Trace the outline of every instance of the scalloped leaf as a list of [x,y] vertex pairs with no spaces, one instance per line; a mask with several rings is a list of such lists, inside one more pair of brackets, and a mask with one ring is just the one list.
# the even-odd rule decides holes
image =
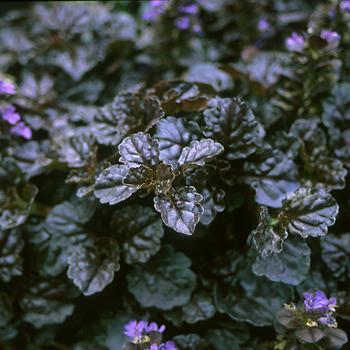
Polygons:
[[194,231],[197,224],[198,223],[203,212],[203,208],[201,202],[203,197],[198,193],[193,186],[187,186],[174,190],[174,189],[165,196],[158,196],[154,198],[154,207],[161,215],[163,222],[168,226],[180,233],[191,235]]
[[272,281],[277,282],[281,282],[292,285],[298,285],[306,278],[309,270],[311,250],[306,243],[297,237],[289,237],[284,243],[283,251],[272,254],[264,258],[258,256],[252,266],[252,269],[255,274],[259,276],[265,276]]
[[151,168],[155,166],[159,163],[159,153],[158,144],[157,140],[153,139],[147,134],[142,133],[141,131],[126,138],[120,143],[118,147],[120,156],[119,160],[123,163],[129,168],[137,167],[143,165]]
[[116,145],[120,143],[124,137],[131,133],[143,129],[146,125],[145,132],[157,121],[162,118],[164,114],[159,101],[155,96],[144,97],[140,94],[136,94],[127,92],[116,96],[112,103],[106,105],[101,108],[95,118],[93,129],[99,143],[109,145]]
[[165,163],[172,164],[176,164],[179,158],[184,147],[188,146],[190,142],[198,138],[196,133],[191,132],[190,128],[186,125],[183,119],[170,116],[159,121],[156,131],[155,136],[159,143],[160,160],[164,161]]
[[128,173],[128,167],[125,165],[112,165],[104,170],[96,179],[94,194],[99,200],[101,204],[108,203],[109,205],[113,205],[125,200],[138,190],[136,188],[129,186],[123,184],[123,180]]
[[334,224],[338,213],[339,208],[337,203],[333,197],[327,191],[320,189],[313,189],[301,187],[293,193],[289,194],[283,204],[282,210],[278,217],[278,219],[287,229],[289,233],[301,235],[303,238],[323,236],[327,234],[328,230],[328,227]]
[[9,282],[13,276],[18,276],[22,275],[23,268],[22,266],[23,260],[20,254],[24,246],[24,242],[21,235],[20,231],[15,229],[11,230],[0,230],[0,279],[4,282]]
[[120,268],[119,263],[120,254],[119,253],[119,246],[116,241],[111,238],[107,238],[103,237],[98,239],[92,243],[79,246],[72,252],[68,259],[68,268],[67,275],[81,291],[86,296],[92,295],[101,291],[109,284],[113,281],[114,275]]
[[210,100],[208,107],[204,112],[204,117],[206,125],[204,135],[213,139],[221,143],[225,149],[225,155],[228,160],[232,160],[236,159],[245,158],[255,152],[260,145],[264,136],[264,132],[263,128],[254,117],[253,113],[244,102],[237,98],[217,98],[219,97]]
[[166,245],[157,256],[153,258],[145,265],[135,265],[133,269],[127,276],[128,286],[129,290],[143,307],[154,307],[163,310],[169,310],[177,306],[185,305],[190,299],[192,293],[196,285],[196,275],[190,270],[191,261],[187,256],[179,252],[175,252],[171,246]]
[[147,262],[150,258],[158,252],[160,248],[161,239],[164,235],[164,231],[161,219],[159,217],[151,208],[139,206],[130,206],[117,211],[113,216],[112,225],[113,229],[123,238],[123,242],[121,245],[122,250],[126,263],[130,264]]
[[179,166],[188,165],[192,165],[194,164],[200,166],[204,165],[206,161],[214,157],[223,152],[224,149],[222,145],[210,139],[203,139],[199,141],[192,141],[189,146],[185,147],[182,151],[178,161]]

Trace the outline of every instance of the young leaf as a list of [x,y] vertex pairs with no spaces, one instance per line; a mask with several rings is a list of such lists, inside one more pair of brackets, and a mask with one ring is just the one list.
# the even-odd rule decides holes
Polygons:
[[114,275],[119,269],[119,247],[116,241],[110,238],[99,238],[92,244],[78,246],[69,257],[68,260],[69,267],[67,273],[68,277],[72,279],[75,285],[81,290],[84,295],[88,296],[101,291],[109,284],[113,281]]
[[179,158],[183,148],[189,145],[191,141],[197,139],[197,135],[189,131],[186,127],[185,123],[183,119],[170,116],[159,121],[156,131],[155,137],[159,143],[160,160],[161,160],[168,164],[176,164]]
[[222,145],[210,139],[203,139],[199,141],[192,141],[189,146],[185,147],[182,151],[180,157],[178,161],[179,165],[182,166],[187,164],[204,165],[205,161],[209,160],[209,159],[214,157],[221,153],[224,149]]
[[131,264],[138,263],[144,263],[149,260],[150,257],[154,255],[159,251],[161,239],[164,233],[162,222],[156,212],[147,207],[135,206],[121,208],[114,214],[112,222],[112,227],[124,240],[121,246],[125,259],[126,263]]
[[196,276],[190,269],[191,263],[190,259],[184,254],[179,252],[175,252],[171,246],[167,245],[162,250],[159,255],[153,258],[145,265],[135,265],[133,269],[127,276],[128,286],[129,290],[143,307],[155,307],[162,310],[169,310],[176,306],[181,306],[186,304],[189,300],[196,284]]
[[20,231],[15,229],[11,230],[2,230],[0,227],[0,279],[4,282],[9,282],[13,276],[17,276],[22,275],[22,266],[23,260],[20,254],[24,246]]
[[306,278],[309,270],[311,250],[306,243],[296,237],[289,237],[284,243],[283,252],[272,254],[264,258],[258,256],[253,264],[252,269],[255,274],[259,276],[265,276],[272,281],[277,282],[281,282],[292,285],[298,285]]
[[293,193],[288,195],[286,199],[283,203],[283,207],[278,219],[283,225],[285,225],[289,233],[298,234],[305,238],[309,236],[314,237],[327,235],[328,227],[334,224],[338,213],[338,205],[334,198],[327,192],[321,189],[313,189],[301,187]]
[[168,195],[158,196],[154,198],[154,206],[157,211],[160,212],[163,222],[168,226],[172,228],[176,231],[190,236],[194,231],[197,223],[198,223],[203,212],[203,208],[200,203],[202,199],[202,196],[196,192],[195,187],[187,186],[169,192]]
[[241,181],[252,186],[256,193],[255,199],[258,204],[280,209],[283,200],[289,192],[292,192],[299,187],[298,178],[298,173],[297,168],[294,162],[277,149],[273,150],[269,148],[254,162],[245,162],[244,167],[245,174]]
[[28,183],[23,186],[17,188],[13,187],[8,189],[8,193],[4,193],[4,192],[0,190],[0,227],[4,230],[16,227],[22,225],[26,221],[35,198],[38,192],[38,188],[34,185],[30,183]]
[[159,155],[158,142],[147,134],[140,132],[130,136],[126,138],[120,143],[118,147],[120,155],[120,162],[124,163],[128,168],[139,167],[137,166],[143,165],[148,167],[152,167],[156,166],[159,162]]
[[232,160],[241,158],[245,158],[256,151],[261,142],[264,135],[264,131],[262,127],[256,120],[252,112],[243,101],[237,98],[230,99],[228,98],[215,98],[210,100],[208,108],[204,112],[206,127],[204,135],[213,139],[221,143],[225,149],[225,155],[228,160]]
[[259,253],[262,258],[265,258],[271,254],[276,253],[280,253],[283,248],[283,241],[287,238],[288,234],[286,230],[277,223],[274,225],[271,224],[272,219],[269,214],[267,207],[260,207],[260,219],[258,227],[251,233],[251,238],[254,245],[256,249]]
[[104,170],[97,178],[96,180],[94,193],[101,203],[107,203],[113,205],[123,201],[128,198],[138,190],[136,188],[129,186],[123,184],[123,180],[128,173],[128,167],[124,165],[118,165],[113,165]]

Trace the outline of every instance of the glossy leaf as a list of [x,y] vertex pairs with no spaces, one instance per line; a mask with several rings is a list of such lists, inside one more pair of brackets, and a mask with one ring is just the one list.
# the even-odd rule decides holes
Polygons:
[[294,191],[299,187],[298,180],[298,171],[295,163],[281,152],[277,150],[267,149],[255,162],[245,162],[244,167],[245,174],[241,181],[248,184],[256,191],[256,202],[261,205],[264,205],[275,208],[280,208],[287,194]]
[[334,224],[338,213],[338,205],[334,198],[326,191],[306,188],[301,188],[289,195],[283,203],[283,209],[279,216],[279,220],[286,226],[289,233],[294,234],[298,234],[305,238],[309,236],[314,237],[327,235],[328,227]]
[[189,186],[174,190],[166,196],[158,196],[154,198],[154,206],[157,211],[160,212],[163,222],[176,231],[190,236],[194,231],[197,223],[198,223],[203,212],[203,208],[201,205],[202,196],[194,190],[196,188]]
[[96,179],[94,194],[99,200],[102,204],[107,203],[110,205],[116,204],[128,198],[137,191],[137,189],[123,184],[123,180],[128,173],[128,168],[124,165],[112,165],[104,170]]
[[21,252],[24,246],[24,244],[21,233],[17,229],[2,231],[0,227],[0,280],[5,282],[9,282],[14,276],[18,276],[22,275],[23,269],[23,259],[21,255]]
[[210,139],[203,139],[199,141],[192,141],[189,146],[185,147],[182,151],[180,156],[178,162],[180,166],[194,164],[199,166],[204,165],[205,161],[206,161],[216,156],[221,153],[224,149],[222,145]]
[[264,135],[263,127],[258,123],[249,107],[238,98],[230,99],[215,98],[210,101],[208,108],[204,111],[204,115],[206,126],[204,135],[213,139],[221,143],[225,149],[225,155],[228,160],[232,160],[241,158],[245,158],[256,151],[260,144]]
[[150,135],[139,132],[128,137],[124,139],[118,147],[120,155],[120,161],[125,164],[129,168],[137,167],[143,165],[150,167],[157,165],[159,156],[158,142],[150,137]]
[[135,265],[133,269],[127,276],[129,290],[143,307],[155,307],[162,310],[169,310],[176,306],[180,306],[184,305],[189,301],[196,284],[196,276],[190,269],[191,261],[187,256],[179,252],[175,252],[171,246],[165,246],[159,254],[148,262],[147,265]]
[[92,244],[78,246],[68,258],[68,266],[67,276],[72,279],[75,285],[81,290],[84,295],[88,296],[101,291],[109,284],[113,281],[114,275],[119,269],[119,247],[116,241],[110,238],[99,238]]
[[154,255],[159,251],[161,239],[164,233],[162,222],[156,212],[147,207],[137,206],[131,206],[119,210],[114,214],[112,224],[113,230],[117,232],[123,239],[121,246],[126,263],[131,264],[138,263],[145,263]]
[[309,270],[311,250],[306,243],[296,237],[289,237],[284,243],[283,251],[272,254],[264,258],[258,256],[252,266],[252,269],[255,274],[259,276],[265,276],[272,281],[277,282],[281,282],[292,285],[298,285],[306,278]]

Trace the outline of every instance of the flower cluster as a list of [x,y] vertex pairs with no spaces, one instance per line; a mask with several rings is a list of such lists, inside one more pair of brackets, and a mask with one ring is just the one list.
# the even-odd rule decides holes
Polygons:
[[165,0],[151,0],[148,5],[148,6],[143,14],[142,18],[147,21],[149,21],[153,22],[157,20],[160,15],[166,11],[167,7],[169,1]]
[[[30,128],[21,120],[21,116],[17,113],[15,107],[10,104],[5,105],[0,105],[0,115],[1,119],[11,126],[10,131],[11,134],[17,136],[22,137],[27,140],[32,138],[32,132]],[[12,82],[5,80],[0,80],[0,95],[14,95],[16,92],[15,86]]]
[[308,320],[308,326],[314,326],[323,325],[329,327],[337,327],[337,323],[333,315],[337,303],[336,298],[332,297],[333,298],[328,299],[324,292],[319,290],[314,293],[304,293],[304,310],[307,316],[311,316]]
[[133,320],[124,325],[124,334],[131,339],[132,344],[140,344],[147,345],[149,350],[176,350],[175,344],[171,341],[166,341],[165,343],[161,343],[161,334],[165,331],[166,327],[163,325],[159,326],[154,322],[148,322],[143,320],[139,321]]

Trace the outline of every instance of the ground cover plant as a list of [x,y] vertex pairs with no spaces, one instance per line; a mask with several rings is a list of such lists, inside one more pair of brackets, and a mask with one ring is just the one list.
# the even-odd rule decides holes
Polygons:
[[89,2],[2,2],[0,8],[0,349],[59,350],[165,350],[346,349],[350,317],[350,198],[348,173],[350,159],[350,0],[166,0]]

